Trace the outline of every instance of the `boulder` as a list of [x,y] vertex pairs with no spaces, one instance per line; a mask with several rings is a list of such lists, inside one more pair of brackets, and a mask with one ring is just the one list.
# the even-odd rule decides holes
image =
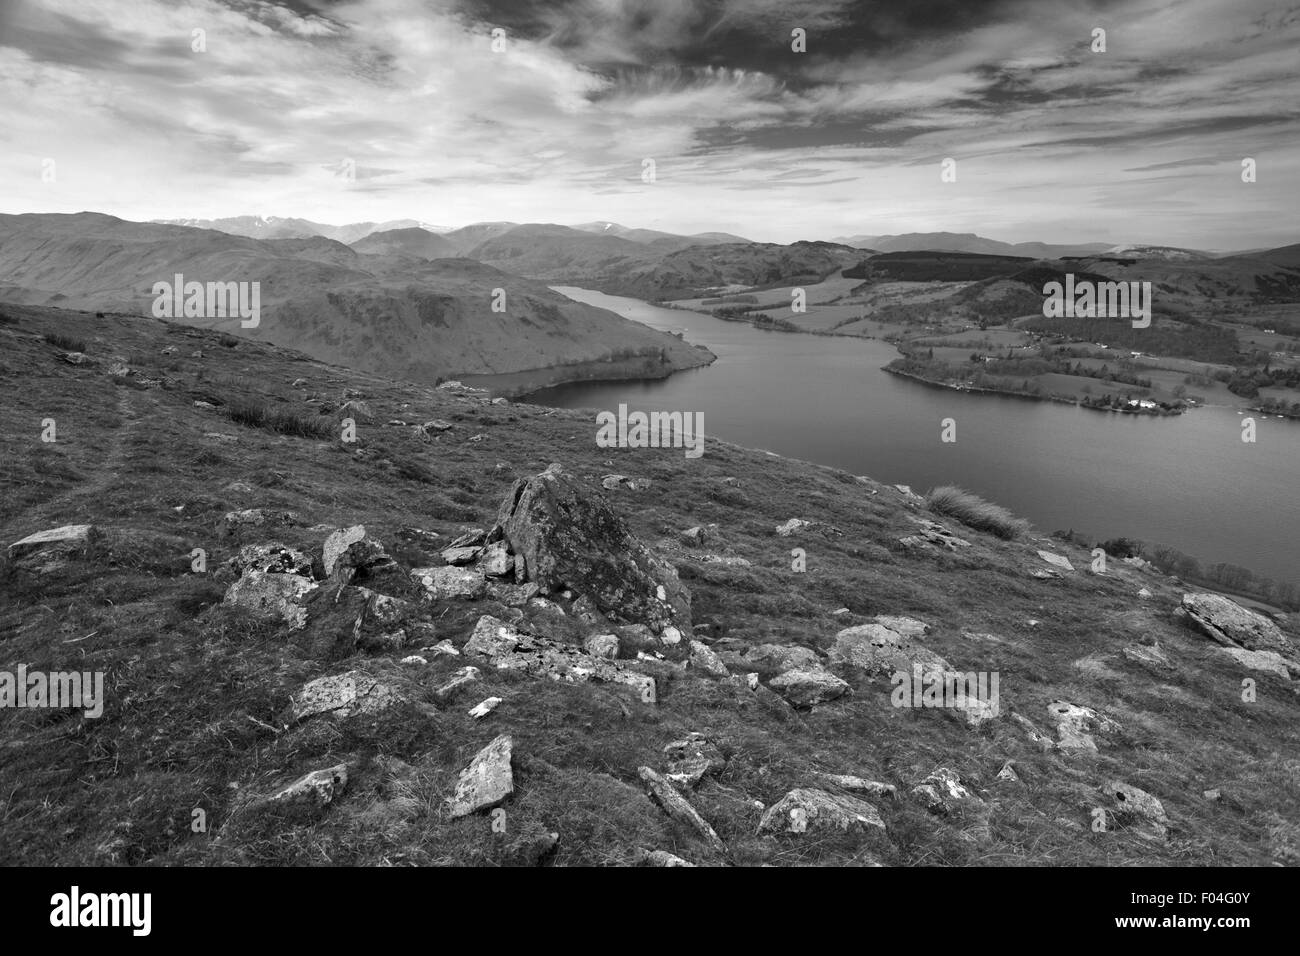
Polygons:
[[317,715],[326,714],[336,719],[345,719],[360,715],[374,715],[394,705],[401,699],[390,687],[359,671],[354,670],[343,674],[319,678],[308,683],[292,698],[292,718],[297,722]]
[[308,773],[268,798],[270,803],[304,804],[319,808],[329,804],[346,788],[348,781],[348,771],[346,763]]
[[502,702],[502,698],[493,696],[487,698],[468,711],[468,715],[476,720],[482,719],[495,710],[498,705]]
[[569,589],[589,597],[599,611],[618,623],[644,623],[658,633],[671,624],[690,632],[690,593],[681,583],[674,568],[654,554],[630,533],[623,519],[602,500],[555,464],[539,475],[517,481],[499,511],[487,543],[502,541],[514,556],[516,581],[531,581],[550,591]]
[[305,627],[307,623],[307,610],[302,599],[318,589],[318,585],[306,577],[295,574],[273,573],[258,571],[247,571],[227,589],[223,599],[224,604],[245,608],[262,616],[278,617],[295,630]]
[[1048,713],[1056,722],[1058,736],[1057,747],[1063,750],[1080,750],[1096,752],[1097,746],[1092,734],[1097,733],[1109,734],[1121,730],[1120,725],[1111,719],[1099,714],[1090,708],[1058,700],[1048,705]]
[[680,540],[685,544],[692,547],[699,547],[706,543],[711,536],[708,530],[702,526],[695,526],[682,532],[679,536]]
[[1263,616],[1242,606],[1222,595],[1205,593],[1188,593],[1182,597],[1182,606],[1193,623],[1215,641],[1228,646],[1236,645],[1251,650],[1273,650],[1288,654],[1292,651],[1290,642],[1274,622]]
[[691,667],[704,671],[712,676],[725,678],[730,675],[725,663],[709,647],[699,640],[691,640],[689,662]]
[[312,563],[310,558],[303,552],[278,542],[269,542],[261,544],[250,544],[241,548],[237,555],[225,562],[225,566],[236,576],[241,576],[247,571],[257,571],[265,573],[294,574],[309,578],[312,574]]
[[918,639],[924,636],[928,631],[930,626],[923,622],[909,617],[884,615],[876,615],[874,621],[909,639]]
[[461,566],[471,564],[478,559],[483,549],[477,545],[469,547],[450,547],[442,551],[442,556],[445,562],[449,565]]
[[614,660],[618,657],[620,647],[617,635],[611,634],[598,634],[590,637],[584,642],[584,649],[590,654],[595,657]]
[[846,693],[850,689],[848,683],[823,668],[815,669],[794,669],[783,672],[769,682],[769,687],[778,693],[795,707],[809,707],[836,699]]
[[47,568],[58,564],[70,554],[86,547],[100,535],[99,529],[89,524],[63,526],[31,534],[8,546],[7,555],[9,559],[31,566],[39,564]]
[[1248,669],[1274,674],[1284,679],[1290,679],[1293,673],[1300,678],[1300,664],[1286,658],[1274,651],[1252,651],[1237,647],[1220,647],[1220,651]]
[[664,747],[664,751],[667,762],[667,779],[682,790],[694,787],[705,774],[719,772],[725,768],[726,760],[716,746],[702,734],[692,731],[685,739],[672,742]]
[[878,797],[897,799],[897,789],[895,785],[869,780],[858,776],[817,772],[813,773],[818,779],[838,788],[853,792],[868,793]]
[[434,600],[476,600],[486,593],[486,579],[480,571],[474,569],[443,566],[412,569],[410,574]]
[[333,576],[336,571],[349,567],[361,571],[392,563],[382,544],[367,532],[363,524],[336,531],[326,538],[323,551],[323,563],[326,576]]
[[670,818],[691,828],[716,852],[725,852],[725,846],[714,830],[673,786],[670,782],[651,768],[643,766],[638,769],[639,775],[648,788],[651,797],[665,812]]
[[855,797],[811,788],[799,788],[790,791],[762,814],[758,829],[760,833],[804,833],[810,830],[853,831],[885,830],[885,824],[878,811],[873,805]]
[[791,644],[781,645],[768,643],[748,648],[740,657],[736,664],[747,669],[773,670],[779,673],[795,669],[810,670],[822,669],[821,656],[814,650],[804,646]]
[[837,633],[835,642],[828,655],[832,665],[858,669],[870,674],[912,673],[913,665],[920,665],[923,673],[928,674],[936,670],[946,673],[955,670],[943,657],[912,639],[882,624],[872,623],[847,628]]
[[1147,839],[1163,841],[1167,835],[1169,822],[1160,800],[1145,791],[1119,781],[1109,781],[1101,790],[1112,802],[1111,813],[1120,823],[1129,827],[1138,835]]
[[1067,557],[1038,549],[1037,554],[1042,560],[1061,570],[1068,571],[1074,571],[1075,569]]
[[448,801],[448,815],[453,819],[498,806],[513,794],[512,754],[513,742],[509,735],[500,735],[480,751],[460,774],[454,795]]
[[983,804],[982,800],[961,783],[960,776],[953,769],[940,767],[927,776],[921,783],[912,789],[912,794],[922,799],[930,812],[942,815],[946,815],[967,805],[977,806]]
[[498,542],[484,548],[479,559],[478,568],[486,575],[496,577],[503,577],[512,573],[514,565],[513,559],[504,545]]
[[510,584],[499,581],[488,581],[487,586],[488,594],[495,600],[508,607],[522,607],[538,594],[539,588],[537,584],[531,583],[520,585]]

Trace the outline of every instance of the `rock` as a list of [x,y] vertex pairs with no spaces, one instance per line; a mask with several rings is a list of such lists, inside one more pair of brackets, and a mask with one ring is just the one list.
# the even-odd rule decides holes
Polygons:
[[679,536],[680,540],[685,544],[692,547],[699,547],[706,543],[710,536],[708,530],[701,526],[695,526],[682,532]]
[[1110,781],[1102,788],[1102,792],[1113,800],[1112,814],[1123,824],[1130,826],[1138,835],[1151,840],[1165,840],[1168,830],[1168,819],[1160,801],[1145,791],[1119,781]]
[[1290,642],[1275,623],[1262,615],[1252,611],[1221,595],[1205,593],[1190,593],[1183,596],[1182,605],[1192,622],[1215,641],[1228,646],[1238,645],[1249,650],[1273,650],[1289,654],[1292,650]]
[[422,666],[428,664],[428,660],[424,657],[419,655],[410,655],[400,660],[400,663],[404,665]]
[[306,379],[301,377],[294,379],[291,383],[291,387],[296,388],[301,388],[305,387],[308,383]]
[[942,815],[946,815],[965,805],[979,805],[983,802],[961,783],[959,775],[951,769],[942,767],[936,769],[911,791],[913,795],[920,797],[931,812]]
[[929,625],[913,618],[898,616],[878,615],[873,619],[877,623],[907,638],[914,639],[923,637],[929,629]]
[[590,654],[595,657],[607,659],[617,659],[620,648],[618,635],[610,634],[599,634],[589,637],[584,643],[584,649]]
[[360,671],[353,670],[340,675],[319,678],[306,684],[292,700],[292,717],[296,722],[321,714],[327,714],[337,719],[345,719],[359,715],[374,715],[396,704],[400,699],[392,689]]
[[1220,651],[1249,669],[1274,674],[1284,679],[1290,679],[1292,672],[1296,672],[1296,676],[1300,676],[1300,664],[1288,660],[1274,651],[1252,651],[1237,647],[1219,647]]
[[1059,569],[1067,571],[1073,571],[1075,570],[1071,562],[1066,557],[1038,549],[1037,554],[1041,559]]
[[776,528],[776,532],[779,536],[788,537],[794,532],[810,526],[811,522],[801,519],[795,518],[791,518]]
[[74,365],[78,365],[93,364],[89,358],[82,352],[71,352],[63,354],[63,360],[68,363]]
[[460,669],[453,674],[451,679],[433,692],[434,699],[441,703],[446,703],[462,688],[479,680],[481,675],[479,669],[473,666],[467,666]]
[[623,475],[611,474],[603,477],[601,482],[604,489],[613,491],[622,488],[634,491],[642,490],[649,487],[649,481],[645,479],[633,478]]
[[179,350],[177,346],[166,346],[161,350],[161,354],[168,355],[177,354]]
[[911,501],[921,501],[925,500],[921,496],[916,494],[908,485],[900,484],[896,484],[892,486],[906,498]]
[[365,614],[384,627],[391,628],[407,622],[415,613],[415,606],[407,600],[379,593],[363,587],[354,589],[366,600]]
[[1147,588],[1143,587],[1137,592],[1137,596],[1141,599],[1149,599],[1153,597],[1153,593]]
[[871,623],[848,628],[839,632],[829,654],[831,665],[860,669],[869,674],[890,674],[898,672],[911,673],[915,664],[919,665],[926,676],[936,670],[946,673],[955,670],[944,658],[910,638],[879,623]]
[[1006,639],[995,634],[977,632],[962,630],[960,633],[962,638],[977,643],[981,643],[995,645],[1004,645],[1008,643]]
[[483,548],[475,546],[473,547],[450,547],[442,551],[442,556],[448,565],[470,565],[481,555]]
[[939,523],[929,519],[912,516],[921,528],[916,535],[899,538],[900,542],[906,547],[935,547],[955,551],[959,548],[971,547],[971,542],[961,538]]
[[618,623],[644,623],[657,632],[672,624],[687,632],[691,627],[689,591],[680,583],[675,568],[656,556],[629,532],[625,522],[609,506],[556,464],[539,475],[517,481],[499,511],[488,542],[503,541],[515,557],[516,581],[531,581],[553,592],[567,588],[589,597],[599,611]]
[[639,775],[648,788],[652,799],[657,802],[669,817],[694,829],[714,851],[721,853],[725,851],[725,846],[711,826],[701,817],[684,797],[674,788],[670,782],[651,768],[643,766],[638,769]]
[[633,857],[637,866],[668,867],[694,867],[695,865],[671,853],[661,850],[648,851],[643,849],[638,849]]
[[1028,738],[1033,743],[1041,750],[1046,752],[1055,749],[1056,745],[1054,741],[1035,726],[1031,720],[1013,711],[1010,715],[1012,720],[1020,726]]
[[260,615],[278,617],[296,631],[307,625],[307,611],[302,601],[305,597],[319,588],[311,579],[296,574],[270,573],[258,571],[247,571],[227,589],[223,599],[223,604],[245,608]]
[[522,607],[538,594],[539,588],[537,584],[531,583],[520,585],[507,584],[503,582],[491,581],[486,584],[489,595],[495,600],[508,607]]
[[725,770],[726,760],[716,746],[700,733],[692,732],[685,739],[672,742],[664,747],[664,753],[667,759],[667,779],[682,790],[694,787],[705,774]]
[[504,397],[496,397],[491,400],[491,404],[499,406],[504,406],[509,404],[509,400]]
[[1162,648],[1157,644],[1148,645],[1140,644],[1132,644],[1123,648],[1122,653],[1125,658],[1137,663],[1161,669],[1172,669],[1172,663]]
[[256,508],[231,512],[224,515],[224,529],[228,534],[238,529],[248,527],[260,527],[266,525],[291,525],[299,523],[297,515],[290,511]]
[[1097,745],[1091,733],[1114,733],[1121,729],[1119,724],[1089,708],[1057,700],[1048,705],[1048,713],[1056,721],[1059,740],[1056,745],[1062,750],[1083,750],[1097,752]]
[[799,788],[790,791],[763,813],[757,830],[761,833],[804,833],[809,830],[864,831],[875,828],[883,832],[886,826],[877,809],[869,803],[854,797],[811,788]]
[[531,675],[577,683],[592,680],[629,685],[638,691],[644,701],[653,703],[656,699],[654,678],[630,669],[627,665],[594,656],[566,643],[524,633],[498,619],[485,615],[478,620],[470,639],[463,648],[466,654],[485,658],[497,670],[518,671]]
[[31,562],[42,561],[48,565],[57,564],[60,559],[87,546],[101,534],[96,526],[88,524],[62,526],[31,534],[8,546],[7,555],[10,560]]
[[1014,768],[1014,761],[1008,760],[1003,763],[1001,768],[996,775],[996,779],[1011,782],[1019,782],[1020,778]]
[[348,781],[348,772],[346,763],[309,773],[295,781],[269,798],[269,802],[282,803],[305,804],[319,808],[329,804],[346,788]]
[[513,793],[512,753],[513,743],[510,735],[500,735],[479,752],[460,774],[454,796],[448,800],[449,817],[454,819],[497,806],[509,798]]
[[441,432],[449,430],[453,428],[452,424],[444,420],[434,419],[425,422],[422,426],[426,431],[434,431]]
[[674,626],[669,625],[664,627],[660,636],[663,643],[667,645],[676,645],[680,643],[683,636],[681,630]]
[[756,668],[764,670],[774,670],[779,673],[795,669],[814,670],[822,668],[821,657],[813,649],[799,645],[762,644],[747,649],[737,662],[739,666]]
[[897,789],[894,785],[865,779],[859,776],[814,772],[816,777],[836,787],[854,792],[868,793],[875,796],[893,799],[897,799]]
[[468,711],[468,715],[477,720],[484,718],[494,710],[502,702],[502,698],[496,697],[488,697],[472,708]]
[[744,558],[736,556],[729,556],[710,554],[704,554],[699,557],[704,563],[713,564],[719,564],[729,567],[738,567],[745,568],[752,567],[752,563],[748,560]]
[[843,617],[850,616],[852,612],[846,607],[841,607],[831,612],[832,616]]
[[693,639],[690,643],[690,653],[689,662],[691,666],[715,677],[729,677],[729,671],[721,659],[703,642]]
[[1214,802],[1221,800],[1222,796],[1220,789],[1209,789],[1204,791],[1203,792],[1203,797],[1207,800]]
[[514,563],[504,544],[496,543],[483,549],[479,562],[478,567],[485,575],[497,577],[505,577],[513,572]]
[[310,558],[301,551],[286,546],[278,542],[269,542],[262,544],[250,544],[241,548],[237,555],[224,564],[235,576],[239,576],[250,570],[266,573],[289,574],[296,574],[310,579],[312,572],[312,563]]
[[488,436],[484,433],[480,433],[472,436],[467,439],[468,442],[477,443],[486,440]]
[[380,542],[368,533],[363,524],[336,531],[327,537],[323,551],[323,563],[326,576],[333,576],[336,571],[349,567],[359,570],[370,570],[382,565],[388,565],[393,563]]
[[803,670],[788,670],[769,681],[769,687],[778,693],[796,707],[809,707],[835,699],[846,693],[850,689],[848,683],[826,670],[820,668]]
[[462,600],[476,600],[486,593],[486,580],[482,573],[474,569],[451,567],[414,568],[410,573],[411,577],[421,584],[432,599],[440,601],[457,599]]
[[460,656],[460,651],[448,640],[444,639],[431,647],[421,649],[436,656]]

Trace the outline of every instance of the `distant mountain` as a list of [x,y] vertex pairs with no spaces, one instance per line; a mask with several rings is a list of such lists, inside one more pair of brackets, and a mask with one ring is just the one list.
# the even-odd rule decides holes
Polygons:
[[961,234],[938,232],[877,236],[856,236],[831,240],[847,245],[860,248],[868,247],[883,252],[939,251],[1018,256],[1033,258],[1053,258],[1072,255],[1093,255],[1110,248],[1107,243],[1051,244],[1035,242],[1007,243],[989,239],[973,234]]
[[[469,257],[513,273],[543,280],[572,282],[627,269],[637,264],[656,261],[672,250],[663,250],[617,236],[591,233],[556,224],[515,225],[472,246],[465,254]],[[447,238],[456,238],[458,234],[452,232]]]
[[380,223],[370,222],[333,226],[298,218],[241,216],[213,220],[191,219],[153,220],[154,224],[175,225],[212,230],[258,239],[325,237],[349,244],[376,232],[407,228],[422,228],[432,232],[444,232],[446,228],[408,219]]
[[1149,259],[1157,259],[1167,261],[1185,261],[1212,258],[1211,254],[1199,251],[1167,246],[1134,244],[1114,246],[1106,250],[1103,255],[1128,258]]
[[695,245],[709,245],[729,243],[747,243],[752,241],[745,238],[726,233],[710,232],[691,235],[683,235],[648,229],[630,228],[615,223],[603,222],[577,224],[571,227],[576,230],[614,237],[654,246],[668,252],[675,251]]
[[369,255],[406,255],[426,259],[456,257],[460,251],[456,244],[442,236],[421,228],[403,228],[375,232],[350,244],[354,251]]
[[1292,244],[1256,254],[1253,258],[1260,259],[1281,266],[1292,268],[1300,268],[1300,244]]
[[449,231],[443,235],[448,241],[452,242],[462,254],[467,253],[477,245],[519,226],[517,222],[482,222]]
[[[365,255],[324,237],[264,240],[181,226],[129,222],[97,213],[0,216],[0,301],[141,314],[151,313],[154,283],[182,274],[187,282],[259,282],[262,313],[259,328],[241,329],[239,318],[176,318],[188,324],[216,328],[294,348],[321,360],[417,382],[432,382],[446,376],[546,372],[544,383],[606,377],[650,377],[707,363],[713,356],[678,339],[604,310],[571,301],[540,284],[465,258],[421,262],[407,256]],[[506,312],[493,311],[494,289],[505,290]]]

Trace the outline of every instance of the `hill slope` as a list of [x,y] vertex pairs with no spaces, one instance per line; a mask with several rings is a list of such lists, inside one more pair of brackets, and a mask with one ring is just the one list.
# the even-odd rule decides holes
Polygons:
[[[1052,539],[1006,541],[935,514],[889,485],[711,440],[698,461],[675,449],[599,449],[592,419],[576,411],[490,404],[476,392],[405,384],[322,364],[298,353],[148,318],[2,306],[0,380],[10,384],[0,408],[3,543],[72,523],[98,527],[78,544],[12,553],[0,566],[0,667],[104,672],[103,715],[65,709],[0,708],[0,862],[9,864],[614,865],[663,850],[697,864],[1090,864],[1261,865],[1296,862],[1300,703],[1286,669],[1188,627],[1175,581],[1119,562],[1094,575],[1089,553]],[[519,520],[520,479],[535,475],[559,461],[599,524],[572,530],[616,537],[621,524],[677,570],[705,656],[646,628],[603,620],[584,590],[533,601],[477,570],[444,568],[440,551],[469,528]],[[1000,674],[1000,712],[972,727],[959,710],[892,706],[889,675],[869,673],[871,639],[921,661],[938,654],[958,668]],[[303,591],[302,626],[238,603],[241,566],[269,560],[281,569],[262,578]],[[448,804],[469,761],[502,736],[512,745],[504,770],[488,751],[483,778],[503,785],[479,810],[459,817]],[[324,551],[331,530],[364,523],[366,538],[353,549]],[[583,642],[617,633],[617,660],[584,656]],[[79,339],[88,361],[74,366],[44,334]],[[324,772],[277,802],[265,800],[314,771]],[[345,415],[359,423],[355,444],[335,431]],[[42,443],[35,422],[55,420],[58,439]],[[485,698],[501,699],[482,720],[467,712]],[[792,571],[791,548],[806,549],[807,571]],[[1067,557],[1078,571],[1050,565],[1037,551]],[[638,479],[602,487],[611,470]],[[1242,679],[1257,681],[1257,695],[1243,700]],[[432,579],[465,585],[426,593]],[[678,798],[658,773],[678,774]],[[417,430],[389,420],[442,422]],[[822,826],[838,814],[850,829]]]
[[[182,274],[187,280],[259,282],[262,314],[258,327],[245,329],[238,318],[191,318],[189,322],[300,349],[316,357],[422,383],[455,376],[533,373],[527,385],[603,377],[658,376],[707,363],[713,356],[676,338],[602,310],[574,302],[539,284],[469,260],[416,261],[406,256],[364,255],[326,238],[259,240],[186,227],[134,223],[96,214],[0,216],[0,299],[151,314],[154,283]],[[493,310],[499,300],[506,311]]]

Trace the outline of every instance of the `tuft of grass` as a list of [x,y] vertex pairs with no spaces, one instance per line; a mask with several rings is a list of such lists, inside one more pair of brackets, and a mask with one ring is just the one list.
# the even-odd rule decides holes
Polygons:
[[274,408],[263,402],[236,398],[226,406],[226,412],[235,423],[251,427],[261,428],[287,435],[328,440],[334,436],[334,427],[332,422],[313,413]]
[[930,491],[926,499],[927,505],[931,511],[951,517],[974,529],[989,532],[1008,540],[1014,540],[1028,533],[1030,526],[1029,522],[1016,516],[1005,508],[987,501],[976,495],[954,486],[941,486]]
[[84,341],[73,337],[53,332],[46,332],[43,337],[45,342],[70,352],[85,352],[87,347]]

